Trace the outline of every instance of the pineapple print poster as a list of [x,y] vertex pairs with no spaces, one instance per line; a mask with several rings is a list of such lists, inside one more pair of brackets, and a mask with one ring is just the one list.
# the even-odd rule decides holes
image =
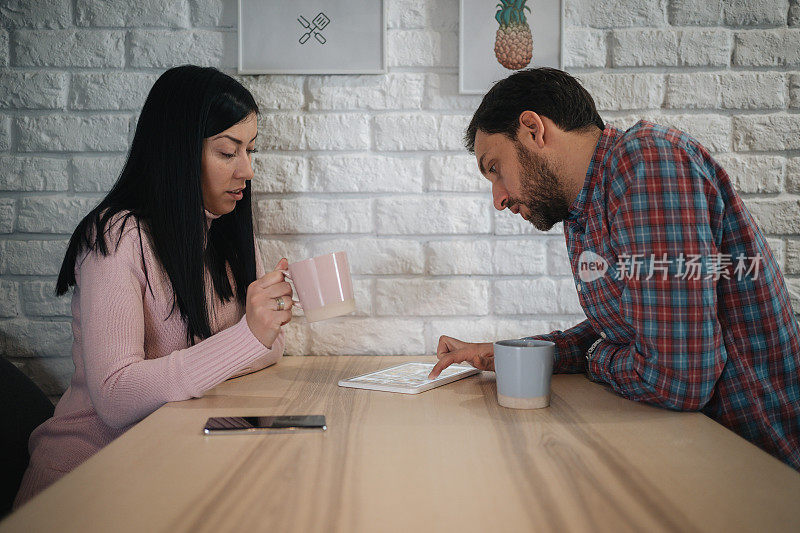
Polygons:
[[497,4],[498,10],[495,17],[499,25],[496,35],[494,50],[497,59],[504,68],[511,70],[516,70],[524,68],[530,64],[532,57],[532,35],[525,16],[525,10],[531,11],[529,7],[525,5],[527,0],[501,0],[501,4]]
[[465,0],[461,0],[459,52],[459,91],[463,94],[484,94],[494,82],[504,78],[515,71],[523,68],[545,66],[562,68],[562,26],[563,16],[561,0],[498,0]]

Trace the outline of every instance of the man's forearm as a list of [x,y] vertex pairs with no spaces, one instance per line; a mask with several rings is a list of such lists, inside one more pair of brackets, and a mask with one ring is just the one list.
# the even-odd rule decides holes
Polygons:
[[694,411],[701,409],[708,401],[713,393],[714,386],[721,373],[727,357],[723,344],[715,349],[710,346],[706,350],[693,354],[659,354],[654,350],[657,345],[650,343],[650,350],[646,352],[635,343],[622,345],[602,340],[593,352],[588,362],[587,373],[593,380],[604,382],[611,386],[616,392],[629,399],[648,403],[675,410]]
[[547,334],[533,336],[525,338],[550,341],[556,343],[553,373],[584,373],[586,363],[585,354],[594,341],[600,338],[587,319],[576,325],[564,331],[557,330]]

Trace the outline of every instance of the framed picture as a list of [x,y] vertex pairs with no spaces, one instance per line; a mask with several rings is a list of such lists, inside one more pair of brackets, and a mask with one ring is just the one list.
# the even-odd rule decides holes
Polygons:
[[562,0],[461,0],[460,7],[459,64],[459,92],[463,94],[484,94],[497,81],[522,68],[546,66],[561,69],[563,62],[563,32],[564,18]]
[[290,1],[254,0],[238,0],[238,73],[243,74],[380,74],[386,72],[385,9],[383,0],[294,0]]

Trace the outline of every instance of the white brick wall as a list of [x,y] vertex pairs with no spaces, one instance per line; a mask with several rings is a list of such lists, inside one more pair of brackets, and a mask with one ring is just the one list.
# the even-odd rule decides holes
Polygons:
[[[458,0],[387,0],[388,74],[377,76],[236,76],[253,92],[262,110],[254,182],[256,227],[266,264],[271,267],[282,255],[294,260],[335,250],[349,251],[358,301],[356,315],[311,325],[298,320],[286,327],[289,354],[432,354],[441,333],[477,342],[567,328],[581,319],[560,224],[545,234],[508,213],[493,212],[488,185],[460,144],[463,130],[481,97],[458,95]],[[234,74],[236,53],[236,0],[42,0],[34,2],[11,0],[9,9],[0,9],[0,356],[10,358],[55,397],[65,389],[71,372],[70,297],[55,298],[52,293],[68,236],[79,218],[109,190],[124,161],[137,114],[152,83],[164,69],[185,62],[215,66]],[[603,119],[624,128],[643,118],[683,128],[714,152],[766,232],[796,294],[800,294],[800,4],[795,0],[565,0],[565,65],[594,95]]]

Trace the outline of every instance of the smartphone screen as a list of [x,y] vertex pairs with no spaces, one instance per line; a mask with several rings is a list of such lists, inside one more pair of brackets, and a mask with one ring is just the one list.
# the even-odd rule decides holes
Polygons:
[[324,415],[286,415],[284,416],[255,416],[233,417],[213,417],[208,419],[204,428],[204,434],[262,433],[276,433],[321,430],[325,431],[327,427]]

